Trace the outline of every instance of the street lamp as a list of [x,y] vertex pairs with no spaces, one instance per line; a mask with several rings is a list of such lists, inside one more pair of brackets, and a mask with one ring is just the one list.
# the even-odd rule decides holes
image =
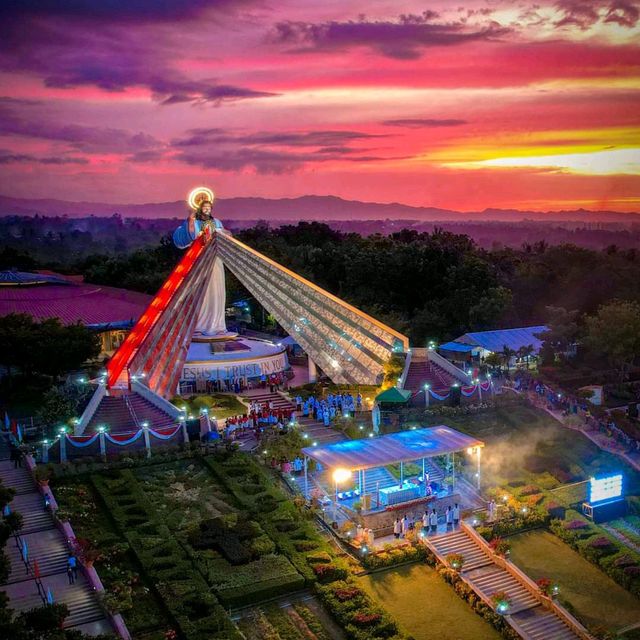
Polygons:
[[335,485],[334,511],[333,520],[337,522],[337,512],[338,490],[338,485],[348,480],[352,477],[352,473],[350,470],[343,468],[339,468],[334,470],[333,474],[333,478]]
[[425,407],[428,407],[429,405],[429,394],[430,386],[427,382],[427,384],[424,384],[425,402]]

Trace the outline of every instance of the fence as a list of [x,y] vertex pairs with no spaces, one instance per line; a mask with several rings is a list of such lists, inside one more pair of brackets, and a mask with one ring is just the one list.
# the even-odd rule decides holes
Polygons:
[[173,445],[190,442],[186,426],[184,422],[179,425],[157,429],[142,427],[135,431],[110,434],[103,431],[89,435],[78,436],[66,434],[62,434],[49,444],[43,445],[41,458],[43,462],[63,462],[72,458],[98,456],[107,457],[124,453],[145,450],[147,457],[151,457],[152,449],[162,446]]

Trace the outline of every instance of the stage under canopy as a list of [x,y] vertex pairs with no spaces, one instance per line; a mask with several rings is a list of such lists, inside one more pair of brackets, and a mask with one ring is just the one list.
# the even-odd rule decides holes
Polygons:
[[410,461],[453,453],[470,448],[484,447],[484,442],[444,425],[434,427],[403,431],[374,438],[344,441],[324,446],[302,448],[305,457],[311,458],[326,468],[344,468],[352,471],[383,467],[391,464]]

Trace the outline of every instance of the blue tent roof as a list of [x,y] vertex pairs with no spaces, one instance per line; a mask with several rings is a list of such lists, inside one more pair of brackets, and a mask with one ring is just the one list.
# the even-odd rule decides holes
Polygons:
[[481,347],[488,351],[501,353],[506,346],[513,350],[517,350],[523,346],[533,345],[536,353],[538,352],[543,342],[535,336],[546,331],[547,327],[542,325],[528,327],[479,332],[468,333],[456,339],[455,342],[465,344]]
[[329,469],[343,467],[351,470],[375,468],[401,462],[405,462],[465,450],[470,447],[484,447],[484,442],[447,426],[441,425],[433,427],[397,432],[374,438],[355,440],[348,440],[317,447],[307,447],[302,449],[303,454],[319,462]]
[[443,350],[458,352],[469,352],[478,347],[472,345],[455,342],[448,342],[438,346],[438,349]]

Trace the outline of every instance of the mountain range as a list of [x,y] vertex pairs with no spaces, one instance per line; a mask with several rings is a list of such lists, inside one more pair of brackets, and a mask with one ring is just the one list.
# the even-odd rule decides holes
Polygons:
[[[397,220],[476,222],[490,221],[503,222],[531,221],[544,222],[571,221],[589,223],[640,223],[640,214],[609,211],[594,211],[582,209],[546,212],[491,208],[475,212],[463,212],[431,207],[419,207],[398,203],[376,203],[347,200],[334,196],[309,195],[295,198],[272,199],[257,197],[239,197],[216,200],[214,211],[217,218],[240,221],[259,219],[285,221],[310,220],[328,221],[337,220]],[[183,217],[187,210],[185,201],[137,204],[113,204],[94,202],[74,202],[52,199],[22,199],[0,195],[0,216],[19,215],[36,215],[81,217],[89,215],[100,216],[110,216],[117,213],[124,217],[157,218]]]

